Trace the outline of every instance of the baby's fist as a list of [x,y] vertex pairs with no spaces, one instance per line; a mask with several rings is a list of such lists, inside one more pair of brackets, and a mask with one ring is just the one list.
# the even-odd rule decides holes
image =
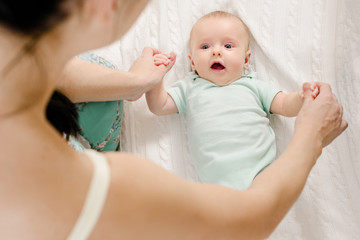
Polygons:
[[174,61],[174,54],[170,54],[164,53],[160,52],[162,53],[156,54],[154,56],[154,63],[157,67],[158,66],[162,65],[167,66],[173,61]]
[[311,93],[312,98],[314,99],[318,96],[319,92],[319,89],[316,83],[317,82],[305,82],[302,87],[303,88],[299,91],[299,95],[302,100],[305,98],[305,92],[310,91]]

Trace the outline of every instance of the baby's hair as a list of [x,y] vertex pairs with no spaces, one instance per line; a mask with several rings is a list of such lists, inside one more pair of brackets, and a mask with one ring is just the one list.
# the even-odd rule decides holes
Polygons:
[[[204,15],[200,18],[199,18],[197,22],[198,22],[204,19],[211,18],[234,18],[240,21],[241,23],[244,27],[244,31],[246,32],[250,40],[250,32],[247,26],[240,17],[237,16],[231,13],[223,11],[215,11],[208,13]],[[191,30],[190,35],[190,42],[191,44],[191,40],[194,27],[196,24],[196,22]]]
[[210,17],[234,17],[238,19],[242,22],[243,22],[241,18],[231,13],[223,11],[215,11],[211,12],[207,14],[206,14],[199,19],[199,20]]
[[214,11],[212,12],[211,12],[205,15],[201,18],[199,19],[210,17],[216,17],[214,18],[219,17],[223,18],[226,17],[233,17],[239,20],[244,26],[246,31],[249,33],[249,30],[247,26],[239,16],[238,18],[238,16],[228,12],[222,11]]

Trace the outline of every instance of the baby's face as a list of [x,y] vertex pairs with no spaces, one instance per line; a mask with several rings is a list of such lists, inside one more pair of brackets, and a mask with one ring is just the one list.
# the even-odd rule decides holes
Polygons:
[[191,54],[188,55],[191,62],[193,70],[197,72],[200,77],[220,86],[224,86],[229,84],[241,77],[245,68],[247,68],[250,55],[248,48],[249,35],[241,21],[233,17],[211,17],[202,19],[195,24],[191,37],[191,41],[190,45],[191,49]]

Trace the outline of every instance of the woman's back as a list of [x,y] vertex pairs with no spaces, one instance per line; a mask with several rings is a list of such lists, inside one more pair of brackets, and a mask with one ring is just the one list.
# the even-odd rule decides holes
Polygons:
[[[0,145],[2,166],[0,169],[2,181],[0,182],[1,208],[1,239],[54,239],[54,236],[64,239],[74,224],[83,204],[92,174],[93,167],[87,156],[75,153],[65,142],[58,133],[47,124],[44,119],[28,124],[14,119],[10,122],[1,121],[0,128],[1,135],[5,133],[5,129],[9,129],[7,141]],[[11,131],[9,125],[17,124],[16,130]]]
[[[20,121],[17,130],[12,132],[8,142],[0,146],[3,162],[6,156],[9,160],[0,170],[3,179],[0,183],[1,207],[2,229],[0,236],[5,239],[66,239],[74,227],[84,207],[94,173],[94,166],[89,155],[85,153],[81,154],[75,152],[52,127],[47,124],[43,118],[33,122],[31,126]],[[159,168],[149,161],[126,154],[116,153],[110,153],[94,157],[96,162],[106,157],[110,170],[110,184],[106,196],[104,206],[91,234],[89,239],[142,239],[146,238],[151,239],[149,235],[166,239],[176,239],[171,230],[187,229],[193,221],[193,227],[197,226],[189,213],[195,209],[191,208],[187,212],[182,209],[185,205],[197,205],[190,202],[194,194],[190,195],[184,186],[197,184],[187,182]],[[183,215],[187,223],[180,224],[179,220],[171,217]],[[4,129],[9,123],[2,122],[0,130],[4,134]],[[162,210],[166,204],[170,204],[168,211]],[[166,183],[162,182],[164,177],[169,178]],[[174,204],[180,206],[172,210]],[[149,178],[149,176],[157,176],[157,178]],[[30,128],[34,131],[24,131]],[[10,144],[16,142],[16,146]]]

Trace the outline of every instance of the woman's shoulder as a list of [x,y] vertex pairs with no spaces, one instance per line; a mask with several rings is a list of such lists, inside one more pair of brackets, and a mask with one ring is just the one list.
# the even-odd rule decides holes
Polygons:
[[144,174],[147,172],[148,168],[152,169],[155,164],[149,160],[134,154],[119,152],[106,152],[103,153],[107,160],[111,169],[112,174],[112,178],[135,178],[140,176],[137,174]]
[[[153,228],[158,227],[160,221],[164,215],[168,217],[166,212],[161,209],[168,200],[175,195],[175,190],[178,189],[179,183],[183,181],[175,176],[169,178],[170,173],[149,160],[143,158],[132,154],[117,152],[109,152],[107,153],[102,153],[106,159],[110,167],[111,178],[107,199],[100,219],[92,235],[95,238],[101,236],[105,240],[104,233],[110,236],[119,235],[128,235],[145,237],[143,233],[138,231],[138,226],[152,225]],[[153,215],[156,210],[156,218],[149,223],[148,216]],[[136,218],[136,223],[128,220]],[[167,184],[163,183],[166,178]],[[171,189],[168,188],[170,183]]]
[[[129,205],[134,204],[129,196],[133,193],[143,199],[156,197],[161,199],[164,192],[164,186],[162,180],[166,179],[168,183],[172,182],[172,186],[176,189],[180,185],[184,184],[184,180],[148,159],[143,158],[143,157],[127,153],[115,152],[110,152],[104,154],[109,164],[110,168],[111,179],[110,192],[112,191],[118,194],[119,200],[122,202],[130,200]],[[151,192],[149,192],[149,186],[151,186]]]

